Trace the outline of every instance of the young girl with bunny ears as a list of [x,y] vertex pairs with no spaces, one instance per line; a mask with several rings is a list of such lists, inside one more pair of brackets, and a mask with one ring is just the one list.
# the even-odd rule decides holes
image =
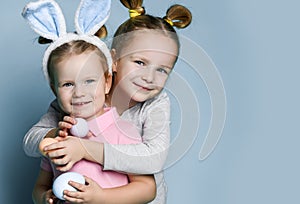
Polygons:
[[[35,2],[31,2],[24,8],[23,15],[33,29],[44,37],[49,38],[53,41],[45,52],[43,62],[44,73],[56,97],[62,114],[87,119],[90,134],[82,139],[69,136],[63,139],[77,149],[77,154],[85,155],[81,160],[75,163],[69,171],[79,173],[85,176],[85,184],[76,187],[77,191],[67,191],[69,195],[64,195],[64,192],[52,187],[52,181],[63,173],[57,170],[57,166],[47,157],[43,157],[40,172],[33,191],[33,197],[34,203],[56,203],[57,198],[75,203],[145,203],[155,199],[156,187],[153,175],[128,175],[113,171],[104,171],[102,166],[94,162],[86,148],[90,143],[101,142],[106,142],[114,144],[136,144],[141,142],[141,137],[135,127],[127,121],[121,120],[115,108],[104,108],[105,96],[110,91],[112,76],[112,60],[109,50],[101,40],[93,35],[105,22],[109,14],[110,2],[106,0],[98,1],[82,0],[78,8],[75,20],[76,33],[67,33],[62,13],[57,3],[52,0],[42,0]],[[91,7],[97,10],[101,9],[102,13],[92,12]]]
[[[157,195],[155,199],[152,203],[157,203],[161,204],[166,202],[166,188],[163,176],[163,167],[167,154],[169,146],[169,140],[170,104],[169,99],[166,93],[162,91],[166,81],[176,62],[179,51],[179,42],[177,34],[173,27],[184,28],[190,24],[191,20],[191,14],[188,9],[179,5],[175,5],[169,8],[165,17],[161,18],[145,14],[145,10],[142,6],[142,0],[130,1],[121,0],[122,4],[128,8],[130,13],[130,18],[118,27],[112,43],[111,50],[113,57],[113,83],[112,88],[106,99],[107,106],[114,106],[123,119],[133,122],[139,130],[143,141],[141,144],[128,145],[118,145],[103,143],[95,144],[95,147],[87,148],[95,161],[101,164],[105,170],[113,170],[132,173],[145,174],[154,174],[157,188]],[[71,128],[72,124],[75,124],[75,120],[70,117],[65,117],[63,122],[59,123],[59,128],[56,128],[59,120],[59,108],[55,100],[51,105],[47,114],[43,116],[41,120],[29,130],[24,139],[24,149],[27,154],[31,156],[40,156],[37,146],[44,137],[66,136],[66,132],[62,130]],[[65,171],[71,168],[75,162],[81,159],[80,157],[72,157],[72,153],[66,154],[73,148],[66,141],[51,144],[45,150],[52,150],[48,157],[54,157],[54,153],[58,148],[63,159],[53,161],[59,164],[66,164],[59,169]]]
[[93,142],[105,142],[113,144],[136,144],[141,142],[140,134],[132,124],[120,118],[115,108],[105,108],[104,104],[105,98],[105,94],[109,91],[111,83],[111,76],[109,72],[106,58],[99,48],[84,40],[74,40],[63,44],[53,50],[50,55],[48,63],[48,73],[51,86],[54,93],[64,114],[82,118],[87,121],[90,132],[88,136],[81,138],[70,136],[63,139],[77,149],[76,154],[80,154],[85,155],[82,160],[75,163],[68,171],[79,173],[85,177],[85,185],[77,186],[78,192],[67,191],[69,195],[63,195],[63,193],[56,189],[52,189],[52,181],[64,172],[57,170],[57,166],[47,157],[42,157],[40,172],[33,191],[33,199],[35,203],[55,203],[57,198],[66,200],[73,203],[145,203],[155,199],[156,187],[153,175],[136,175],[125,174],[113,171],[104,171],[102,166],[94,162],[86,148]]

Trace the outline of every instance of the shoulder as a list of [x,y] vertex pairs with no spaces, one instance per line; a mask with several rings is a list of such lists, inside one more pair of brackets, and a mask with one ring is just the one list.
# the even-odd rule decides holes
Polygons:
[[155,111],[163,110],[164,111],[168,111],[170,108],[170,100],[168,94],[164,91],[160,93],[160,94],[153,98],[148,100],[143,104],[142,109],[144,109],[144,111],[148,113],[150,110],[150,112]]
[[166,103],[170,103],[170,100],[168,94],[164,91],[163,91],[156,96],[151,99],[148,100],[144,103],[149,105],[152,104]]
[[143,110],[143,112],[153,111],[153,109],[161,109],[165,110],[170,109],[170,100],[168,94],[164,91],[163,91],[155,97],[144,102],[142,106],[141,105],[141,110]]
[[154,97],[148,100],[143,103],[139,103],[124,112],[121,117],[126,120],[131,121],[138,127],[140,132],[142,132],[141,129],[143,129],[143,125],[148,118],[149,120],[149,117],[155,117],[156,119],[156,115],[168,115],[169,117],[170,111],[170,100],[168,94],[164,91],[161,92],[161,93]]

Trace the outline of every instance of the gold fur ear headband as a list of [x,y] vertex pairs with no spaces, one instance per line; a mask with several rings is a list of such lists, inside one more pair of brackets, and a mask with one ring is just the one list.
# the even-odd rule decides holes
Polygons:
[[[131,9],[129,9],[129,14],[130,18],[133,18],[141,15],[144,14],[144,9],[142,6],[141,8]],[[172,21],[172,20],[165,16],[163,19],[169,24],[172,26],[174,25]]]

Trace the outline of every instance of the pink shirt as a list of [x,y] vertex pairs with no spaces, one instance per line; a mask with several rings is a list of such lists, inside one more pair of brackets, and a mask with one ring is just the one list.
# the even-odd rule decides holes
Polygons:
[[[113,144],[135,144],[141,142],[141,138],[139,134],[134,125],[120,118],[115,108],[105,108],[106,112],[100,116],[92,120],[88,121],[89,128],[93,135],[93,136],[83,138],[89,140]],[[113,171],[104,171],[102,166],[96,163],[85,160],[81,160],[74,165],[69,171],[77,172],[81,174],[91,178],[97,182],[102,188],[110,188],[125,185],[128,183],[128,175]],[[54,174],[54,179],[62,173],[62,172],[56,170],[54,164],[44,157],[41,163],[41,168],[47,171],[52,171]]]

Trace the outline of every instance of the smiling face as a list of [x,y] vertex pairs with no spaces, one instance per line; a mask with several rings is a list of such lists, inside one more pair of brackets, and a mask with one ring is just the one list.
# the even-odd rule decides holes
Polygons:
[[53,81],[52,88],[57,97],[59,105],[64,112],[75,117],[80,117],[89,120],[100,115],[104,112],[103,107],[104,107],[105,95],[109,91],[111,83],[111,79],[109,76],[106,80],[104,73],[106,69],[105,64],[99,55],[96,54],[94,50],[80,54],[74,54],[65,58],[54,66],[53,75]]
[[172,69],[177,58],[178,48],[174,40],[160,33],[143,31],[141,32],[135,32],[134,35],[119,52],[115,51],[116,58],[113,67],[116,72],[114,83],[114,94],[118,94],[130,100],[130,106],[132,106],[139,102],[143,102],[155,96],[161,92]]

